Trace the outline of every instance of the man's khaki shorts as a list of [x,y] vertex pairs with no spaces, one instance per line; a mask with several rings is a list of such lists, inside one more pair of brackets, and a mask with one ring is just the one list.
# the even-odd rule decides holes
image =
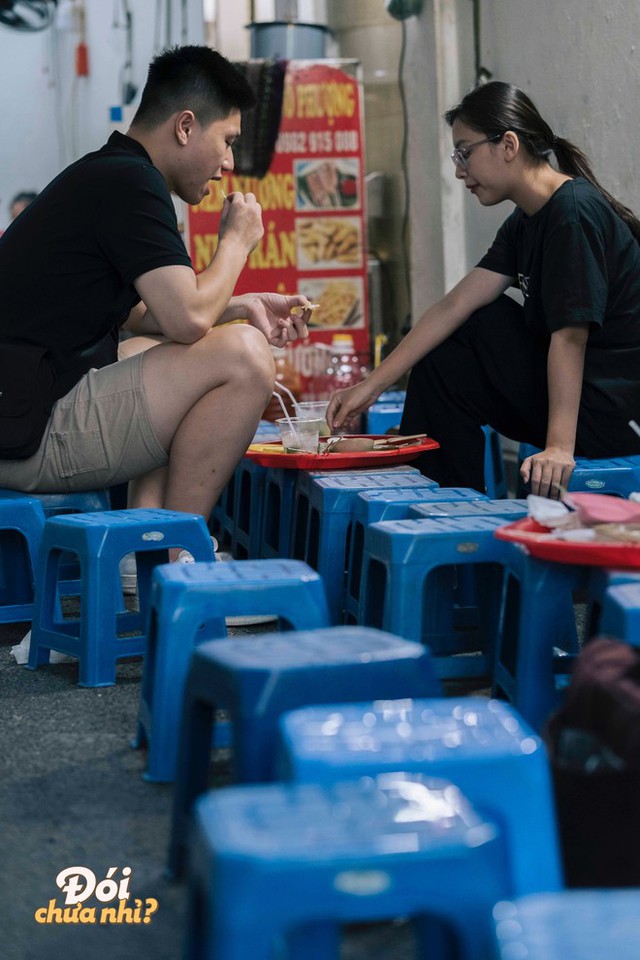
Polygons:
[[56,401],[40,447],[36,453],[27,459],[10,461],[0,460],[0,486],[25,492],[66,492],[99,489],[125,482],[167,464],[168,457],[153,431],[142,386],[141,369],[144,353],[99,369],[91,369],[66,396]]

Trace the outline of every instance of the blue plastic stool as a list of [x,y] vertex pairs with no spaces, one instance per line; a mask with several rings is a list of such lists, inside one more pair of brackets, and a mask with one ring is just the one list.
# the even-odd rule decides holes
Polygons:
[[373,472],[359,471],[350,474],[316,477],[301,475],[296,489],[294,505],[294,520],[291,536],[291,552],[294,557],[305,560],[322,575],[326,590],[332,623],[340,622],[343,604],[346,565],[348,557],[347,540],[352,506],[359,493],[368,490],[385,490],[413,488],[431,490],[435,484],[417,472]]
[[448,502],[439,502],[427,501],[411,505],[406,519],[447,519],[459,517],[500,517],[507,523],[512,523],[527,516],[528,510],[526,500],[508,499],[495,499],[479,498],[474,500],[460,500]]
[[46,494],[38,493],[29,495],[38,499],[43,507],[45,518],[67,514],[106,511],[111,510],[110,494],[108,489],[72,492],[63,494],[59,493]]
[[148,636],[135,747],[148,743],[146,780],[168,782],[175,778],[178,744],[178,732],[185,684],[191,655],[196,645],[206,640],[227,638],[225,615],[275,614],[281,619],[281,629],[308,630],[330,626],[324,587],[318,574],[303,562],[290,560],[258,560],[187,564],[171,564],[157,567],[153,575]]
[[233,535],[235,520],[236,487],[237,473],[235,470],[222,492],[211,514],[208,524],[209,529],[221,547],[230,545]]
[[307,707],[287,713],[281,719],[278,767],[284,778],[305,782],[322,782],[353,779],[401,770],[452,780],[476,807],[500,824],[507,845],[513,886],[518,895],[562,888],[562,874],[551,779],[544,745],[508,705],[482,697],[467,697],[460,699],[405,700]]
[[[622,457],[623,458],[600,459],[576,458],[576,465],[569,482],[568,491],[599,492],[626,498],[633,492],[640,491],[640,456]],[[533,454],[540,452],[538,448],[528,444],[521,444],[519,450],[519,463]],[[525,496],[521,483],[518,496]]]
[[542,561],[530,556],[517,545],[509,544],[510,552],[507,566],[493,672],[493,693],[507,698],[534,729],[540,730],[551,712],[558,706],[563,690],[567,685],[574,658],[578,651],[578,641],[573,605],[573,593],[578,590],[588,592],[590,567]]
[[376,402],[379,403],[395,403],[404,405],[406,398],[406,390],[392,389],[383,392],[378,398]]
[[37,498],[20,493],[2,489],[0,493],[0,623],[16,623],[32,620],[34,608],[34,588],[37,559],[44,528],[45,518],[41,503]]
[[[620,570],[603,567],[593,567],[588,569],[586,602],[587,606],[584,639],[587,640],[604,633],[614,636],[613,629],[623,629],[615,625],[615,614],[613,614],[614,622],[611,621],[612,611],[607,600],[607,594],[610,588],[625,584],[640,584],[640,570]],[[607,608],[607,618],[603,620],[605,607]]]
[[366,433],[374,435],[382,435],[397,430],[399,427],[403,412],[404,407],[404,403],[382,402],[377,402],[368,409],[366,416]]
[[482,427],[485,437],[485,456],[484,461],[485,489],[488,496],[493,499],[505,498],[508,496],[507,483],[500,436],[492,427],[486,425]]
[[347,537],[347,549],[348,559],[343,604],[343,619],[345,623],[363,623],[363,615],[360,607],[362,594],[362,563],[366,530],[371,523],[395,519],[410,519],[412,506],[423,503],[438,505],[442,503],[459,501],[463,503],[487,500],[486,496],[470,488],[440,488],[435,484],[430,488],[406,488],[366,491],[358,495],[353,502]]
[[277,441],[280,440],[280,431],[277,424],[271,421],[265,420],[260,420],[252,442],[256,443],[261,442]]
[[429,920],[436,917],[451,931],[451,946],[458,960],[487,960],[492,938],[491,907],[510,888],[499,827],[473,809],[454,784],[398,773],[374,780],[321,785],[277,784],[232,788],[210,793],[198,802],[190,851],[188,938],[186,956],[190,960],[270,960],[283,950],[289,960],[337,960],[341,924],[410,916],[416,925],[421,956],[430,956]]
[[640,939],[640,915],[637,889],[598,889],[594,890],[569,890],[553,893],[537,893],[511,901],[499,901],[493,911],[495,929],[496,957],[500,960],[587,960],[610,957],[616,960],[638,960]]
[[619,576],[606,590],[598,632],[617,638],[634,647],[640,647],[640,576],[636,575],[630,578],[626,578],[622,575],[623,579]]
[[[494,531],[505,523],[502,517],[446,517],[438,520],[397,520],[371,524],[367,529],[363,558],[361,614],[362,622],[428,644],[440,677],[447,678],[490,676],[492,671],[495,636],[498,624],[504,569],[508,561],[510,545],[495,538]],[[479,630],[456,630],[455,609],[456,568],[473,564],[480,596]]]
[[[304,529],[300,525],[305,523],[304,504],[295,498],[299,485],[309,482],[313,478],[355,475],[362,471],[352,470],[311,471],[279,468],[269,468],[265,481],[261,534],[260,539],[260,556],[264,558],[292,557],[292,532],[294,525],[294,513],[296,529]],[[401,472],[420,476],[416,468],[407,466],[389,469],[384,473]]]
[[[408,519],[441,519],[445,518],[495,516],[501,517],[505,523],[512,523],[527,516],[528,512],[526,500],[490,499],[485,500],[456,501],[448,503],[425,503],[413,505],[409,511]],[[477,629],[479,625],[479,600],[478,593],[479,587],[473,566],[466,565],[455,570],[455,587],[454,600],[456,607],[454,622],[458,629]]]
[[[167,549],[180,547],[186,549],[198,560],[213,559],[213,548],[203,517],[175,511],[141,509],[69,515],[50,518],[45,524],[38,564],[32,633],[28,667],[32,670],[49,661],[49,650],[54,649],[78,658],[80,662],[79,681],[81,686],[105,686],[115,683],[116,659],[145,653],[151,573],[154,566],[167,560]],[[80,562],[80,616],[63,620],[59,593],[61,558],[63,554],[75,554]],[[118,564],[123,556],[134,551],[137,556],[139,612],[124,613]]]
[[338,627],[305,632],[275,633],[202,643],[194,649],[186,686],[179,749],[170,862],[175,873],[180,871],[186,829],[194,798],[206,788],[214,712],[220,708],[231,713],[234,780],[241,782],[256,782],[272,779],[278,719],[284,711],[312,703],[441,694],[428,651],[424,647],[378,631],[354,627]]
[[261,558],[270,559],[290,557],[290,548],[291,528],[294,494],[297,478],[297,471],[293,469],[268,468],[264,481],[263,502],[259,542],[259,554]]
[[235,472],[235,487],[233,523],[231,531],[231,552],[235,559],[255,559],[259,558],[264,491],[267,468],[246,457],[239,462]]

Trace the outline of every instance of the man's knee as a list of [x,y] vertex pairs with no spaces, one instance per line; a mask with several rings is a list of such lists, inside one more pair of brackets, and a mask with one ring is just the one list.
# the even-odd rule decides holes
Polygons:
[[212,348],[224,357],[229,376],[240,383],[246,383],[255,389],[262,388],[271,392],[275,378],[275,364],[271,347],[262,333],[256,329],[246,324],[231,324],[212,332],[221,336],[212,339]]

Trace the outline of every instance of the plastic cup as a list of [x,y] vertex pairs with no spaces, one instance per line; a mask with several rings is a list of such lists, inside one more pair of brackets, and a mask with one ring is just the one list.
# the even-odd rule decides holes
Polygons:
[[322,419],[322,424],[320,428],[320,436],[329,436],[331,432],[326,422],[326,413],[329,401],[327,400],[321,400],[317,401],[308,401],[296,402],[295,407],[296,414],[299,418],[312,420],[317,419]]
[[286,453],[317,453],[320,429],[324,421],[320,419],[307,419],[303,417],[292,417],[288,419],[282,418],[275,420],[280,430],[283,448]]

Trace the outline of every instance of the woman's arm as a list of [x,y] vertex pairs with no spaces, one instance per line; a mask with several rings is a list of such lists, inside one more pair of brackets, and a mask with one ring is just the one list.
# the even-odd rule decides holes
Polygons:
[[543,451],[525,460],[521,467],[521,477],[525,483],[530,483],[531,493],[556,499],[561,495],[560,487],[566,488],[575,465],[574,453],[579,409],[583,379],[584,360],[589,328],[587,324],[561,328],[552,334],[547,361],[547,371],[549,406],[546,446]]
[[327,421],[331,429],[339,429],[350,419],[358,415],[368,408],[384,390],[396,382],[420,359],[449,337],[476,310],[498,298],[511,284],[512,278],[481,268],[475,268],[439,301],[428,309],[388,357],[361,383],[336,393],[332,396],[327,413]]

